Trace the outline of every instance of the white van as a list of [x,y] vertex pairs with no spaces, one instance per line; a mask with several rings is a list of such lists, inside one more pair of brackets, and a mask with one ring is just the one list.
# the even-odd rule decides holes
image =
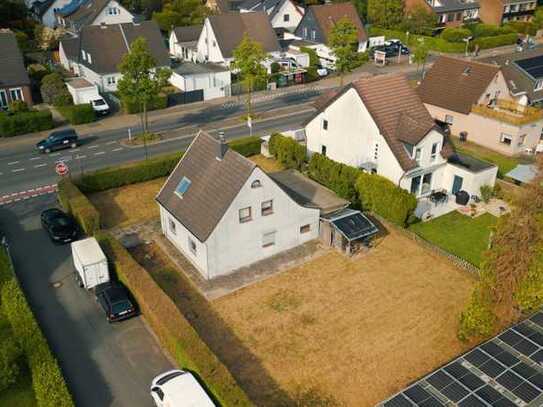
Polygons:
[[72,242],[71,245],[73,261],[75,269],[75,277],[80,286],[88,290],[93,288],[100,284],[108,282],[110,279],[107,259],[100,247],[97,241],[94,237],[84,239]]
[[157,407],[216,407],[213,402],[192,374],[182,370],[175,369],[161,374],[153,379],[151,386],[151,395]]
[[109,106],[102,96],[99,93],[97,86],[82,78],[77,78],[70,81],[66,82],[67,88],[72,97],[74,104],[78,105],[81,104],[91,104],[92,107],[96,114],[103,115],[108,114],[110,110]]

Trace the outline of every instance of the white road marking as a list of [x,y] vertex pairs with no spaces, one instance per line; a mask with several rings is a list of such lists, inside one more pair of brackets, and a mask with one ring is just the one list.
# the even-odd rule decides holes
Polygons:
[[10,172],[14,173],[19,172],[26,170],[23,168],[18,168],[20,169],[15,169]]
[[117,143],[117,141],[111,141],[109,142],[105,143],[108,145],[109,145]]
[[74,158],[76,159],[82,159],[88,157],[85,155],[79,155]]
[[49,155],[52,157],[58,156],[62,153],[54,153]]
[[8,166],[17,164],[21,161],[13,161],[15,162],[10,162],[7,164]]
[[98,145],[92,145],[94,146],[89,146],[88,149],[92,149],[97,148],[100,146]]
[[112,152],[115,152],[123,150],[123,148],[115,148],[117,149],[113,149]]
[[36,165],[33,167],[36,168],[42,167],[48,165],[45,163],[42,164]]
[[97,156],[95,155],[102,155],[106,153],[103,151],[102,152],[98,152],[93,155]]
[[71,151],[73,152],[77,152],[81,150],[78,148],[73,149]]
[[30,158],[30,160],[39,160],[42,158],[40,157],[32,157],[34,158]]

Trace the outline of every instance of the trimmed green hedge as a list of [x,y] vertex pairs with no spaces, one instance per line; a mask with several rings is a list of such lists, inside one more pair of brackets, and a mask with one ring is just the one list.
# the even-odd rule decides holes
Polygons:
[[9,322],[14,335],[27,359],[32,378],[32,383],[38,407],[74,407],[73,401],[57,361],[50,350],[49,346],[17,281],[5,248],[0,247],[0,307]]
[[399,187],[387,179],[378,175],[369,174],[350,166],[336,162],[320,154],[313,154],[309,163],[309,175],[315,180],[331,189],[343,198],[349,200],[354,204],[359,206],[365,210],[373,212],[398,225],[405,227],[410,216],[414,211],[417,205],[416,197]]
[[[455,43],[449,42],[439,37],[435,37],[416,35],[410,34],[409,37],[408,46],[419,46],[422,40],[429,50],[437,51],[447,53],[462,53],[465,49],[465,43]],[[405,45],[407,38],[406,32],[400,31],[388,30],[376,27],[372,27],[370,30],[370,36],[380,35],[384,35],[387,39],[394,38],[400,39]]]
[[515,44],[518,38],[518,33],[511,33],[489,37],[483,37],[475,39],[473,42],[472,49],[475,45],[479,45],[480,49],[488,49],[503,46]]
[[269,143],[269,152],[281,163],[287,168],[302,170],[306,157],[306,147],[300,144],[290,137],[286,137],[278,133],[276,133],[271,136]]
[[[141,113],[142,110],[140,104],[136,101],[126,98],[121,98],[121,107],[124,112],[128,114],[132,114]],[[147,107],[147,111],[158,110],[167,108],[168,99],[166,94],[160,94],[155,98],[151,101]]]
[[238,139],[228,142],[229,147],[236,151],[243,156],[247,157],[260,154],[260,149],[261,141],[260,137],[256,136],[248,137]]
[[0,113],[0,137],[10,137],[28,133],[46,130],[53,128],[53,121],[51,111],[31,111],[9,115]]
[[[84,175],[75,181],[76,184],[81,191],[85,193],[97,192],[126,185],[147,181],[169,175],[185,152],[178,152],[171,154],[160,156],[147,160],[103,169]],[[256,136],[234,140],[228,144],[231,148],[244,156],[248,156],[255,155],[260,153],[260,139]]]
[[444,29],[440,36],[440,37],[446,41],[456,43],[463,43],[464,39],[472,35],[471,31],[465,28],[454,28],[450,27]]
[[66,120],[71,124],[75,125],[88,123],[93,122],[96,118],[94,110],[90,104],[83,104],[79,105],[76,105],[57,107],[57,109]]
[[516,31],[509,27],[504,26],[502,27],[490,24],[476,23],[478,24],[469,24],[464,27],[469,29],[475,38],[496,36],[511,33]]
[[249,406],[253,405],[226,367],[208,347],[170,298],[158,285],[154,280],[133,258],[130,254],[119,242],[108,235],[100,234],[98,239],[108,258],[113,265],[118,277],[129,289],[136,299],[147,322],[157,336],[161,344],[175,359],[180,366],[195,372],[202,378],[206,386],[221,405],[234,407]]
[[122,186],[146,181],[161,177],[167,176],[175,167],[185,152],[178,152],[143,161],[124,165],[106,168],[84,175],[75,181],[76,184],[82,192],[89,193],[101,191]]
[[1,342],[0,351],[0,393],[16,383],[20,372],[20,368],[18,362],[18,360],[22,353],[20,348],[15,340],[12,336],[2,338]]
[[98,211],[87,198],[70,179],[64,177],[58,184],[58,198],[63,208],[73,216],[87,235],[92,235],[100,229],[100,214]]

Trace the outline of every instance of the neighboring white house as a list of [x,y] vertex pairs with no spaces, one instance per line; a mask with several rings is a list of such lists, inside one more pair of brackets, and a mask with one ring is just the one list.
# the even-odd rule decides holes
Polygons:
[[39,18],[42,24],[48,27],[53,28],[57,26],[57,20],[55,14],[55,12],[70,4],[73,0],[40,0],[42,1],[37,1],[32,4],[32,7],[37,18]]
[[59,44],[59,56],[61,64],[64,68],[98,86],[100,92],[113,92],[117,90],[117,84],[121,76],[118,67],[123,58],[129,51],[130,44],[140,36],[146,39],[151,53],[159,67],[169,67],[170,62],[167,49],[163,41],[158,25],[153,21],[147,21],[139,24],[131,23],[110,25],[88,26],[83,27],[78,37],[62,39]]
[[298,5],[291,0],[247,0],[240,4],[240,12],[244,13],[247,12],[263,11],[268,14],[271,24],[274,29],[283,28],[289,31],[293,32],[300,22],[304,14],[304,8]]
[[[91,25],[132,23],[134,20],[134,16],[116,0],[73,0],[68,3],[63,3],[62,8],[57,5],[53,6],[54,25],[63,27],[75,33],[79,32],[83,27]],[[50,13],[51,7],[46,14]]]
[[295,247],[318,237],[319,229],[319,209],[304,207],[292,199],[283,189],[255,164],[229,148],[224,141],[217,140],[202,131],[194,140],[156,197],[159,206],[163,233],[182,254],[193,263],[206,280],[227,274],[240,268]]
[[265,12],[251,12],[249,13],[228,13],[207,17],[205,22],[197,44],[198,62],[210,62],[229,66],[233,58],[233,51],[239,45],[245,34],[262,45],[264,51],[272,56],[280,56],[281,50],[277,37]]
[[198,64],[191,62],[184,62],[172,68],[172,74],[168,80],[171,84],[184,92],[189,92],[199,90],[203,90],[203,99],[208,100],[220,97],[230,96],[231,74],[229,70],[225,66],[209,63]]
[[485,185],[493,186],[496,180],[497,166],[455,153],[448,139],[435,124],[416,92],[402,75],[381,75],[360,79],[340,90],[327,94],[318,102],[319,110],[306,126],[307,152],[323,154],[333,160],[383,176],[402,188],[408,190],[418,198],[425,198],[438,191],[453,195],[462,190],[471,195],[480,196],[480,186]]
[[169,51],[171,55],[182,60],[196,62],[197,56],[197,47],[198,39],[202,31],[203,25],[195,25],[193,26],[176,27],[172,29],[169,38]]

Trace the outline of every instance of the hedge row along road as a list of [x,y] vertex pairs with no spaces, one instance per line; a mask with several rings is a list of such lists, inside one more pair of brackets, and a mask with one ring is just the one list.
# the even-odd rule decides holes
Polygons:
[[[9,145],[3,147],[0,156],[0,196],[25,191],[58,182],[58,177],[55,173],[55,165],[59,160],[67,163],[72,174],[78,175],[83,171],[91,171],[132,161],[145,159],[145,151],[144,147],[132,148],[121,145],[120,141],[127,138],[127,132],[122,130],[80,136],[82,143],[78,148],[58,151],[47,155],[38,153],[32,145],[10,148]],[[223,111],[222,117],[202,115],[180,119],[173,139],[148,146],[147,150],[149,157],[186,149],[201,126],[205,126],[212,133],[222,129],[221,123],[232,116],[228,111]],[[253,134],[265,134],[277,130],[285,130],[299,128],[304,121],[313,114],[313,109],[309,104],[298,102],[292,105],[292,112],[276,117],[253,122]],[[229,140],[249,135],[249,129],[240,120],[239,124],[225,128],[225,137]],[[274,100],[259,105],[259,111],[268,111],[288,106],[284,101],[279,104]],[[160,129],[152,128],[154,132]]]

